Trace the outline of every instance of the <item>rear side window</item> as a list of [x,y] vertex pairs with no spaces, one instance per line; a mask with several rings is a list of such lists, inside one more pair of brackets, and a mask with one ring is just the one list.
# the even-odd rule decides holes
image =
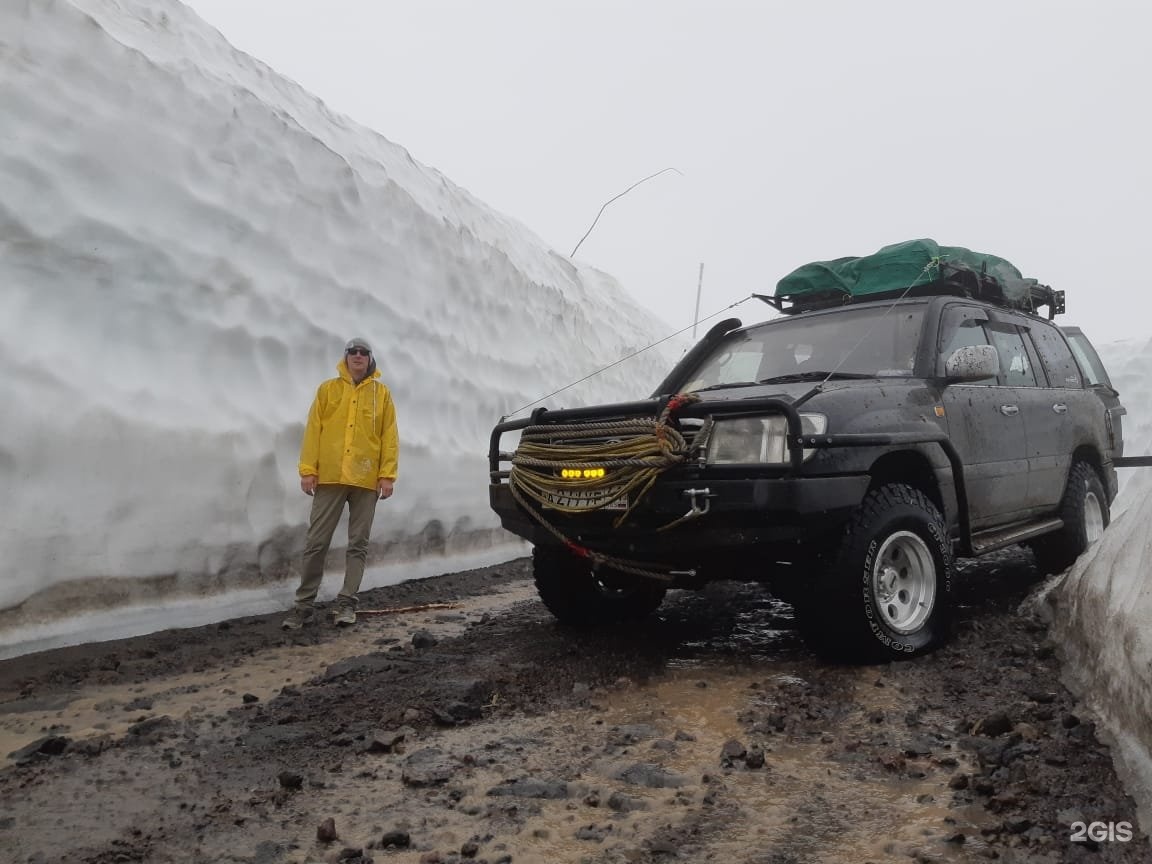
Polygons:
[[1053,327],[1042,325],[1033,325],[1030,330],[1033,341],[1052,387],[1063,388],[1081,388],[1083,384],[1079,369],[1068,344],[1061,333]]
[[1068,339],[1074,355],[1090,386],[1101,385],[1111,387],[1111,382],[1094,348],[1085,336],[1080,332],[1068,332]]

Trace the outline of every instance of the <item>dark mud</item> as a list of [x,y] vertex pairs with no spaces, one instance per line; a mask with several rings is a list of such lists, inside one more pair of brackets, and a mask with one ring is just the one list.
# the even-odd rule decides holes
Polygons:
[[[1152,855],[1095,729],[1059,682],[1059,655],[1041,623],[1016,611],[1037,578],[1027,554],[1013,553],[963,567],[957,638],[933,656],[905,663],[866,667],[826,666],[813,659],[795,633],[790,610],[755,586],[717,585],[700,594],[676,591],[652,620],[628,628],[580,632],[557,626],[533,597],[525,561],[379,589],[363,596],[362,608],[381,610],[451,602],[454,608],[365,616],[351,632],[322,624],[285,636],[270,615],[0,662],[0,729],[15,755],[0,766],[0,860],[16,862],[452,862],[582,862],[733,861],[766,864],[874,861],[1143,862]],[[1074,842],[1077,822],[1112,825],[1088,835]]]

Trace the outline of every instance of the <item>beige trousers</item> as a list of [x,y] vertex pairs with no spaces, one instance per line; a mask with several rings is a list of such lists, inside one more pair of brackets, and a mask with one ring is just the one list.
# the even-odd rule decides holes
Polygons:
[[303,559],[303,569],[301,583],[295,595],[297,605],[310,605],[314,602],[323,577],[325,560],[333,535],[347,503],[349,511],[348,539],[344,583],[339,595],[340,600],[355,603],[364,572],[369,538],[378,497],[376,490],[338,484],[321,484],[315,490]]

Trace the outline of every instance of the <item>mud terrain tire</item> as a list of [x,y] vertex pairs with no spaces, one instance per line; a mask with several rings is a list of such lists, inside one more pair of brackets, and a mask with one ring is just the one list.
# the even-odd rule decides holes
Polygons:
[[537,546],[533,551],[533,574],[538,593],[546,608],[562,623],[575,626],[588,626],[641,619],[655,611],[664,599],[666,588],[662,585],[643,578],[608,570],[594,573],[590,561],[561,548]]
[[1046,574],[1059,573],[1071,566],[1076,560],[1100,535],[1110,522],[1110,511],[1104,488],[1095,470],[1087,463],[1078,461],[1073,464],[1058,514],[1065,524],[1060,531],[1042,537],[1031,545],[1037,568]]
[[924,493],[904,484],[890,484],[869,491],[846,527],[837,550],[820,566],[816,585],[796,605],[802,633],[811,647],[825,659],[850,662],[903,660],[932,650],[947,640],[951,630],[953,560],[941,513]]

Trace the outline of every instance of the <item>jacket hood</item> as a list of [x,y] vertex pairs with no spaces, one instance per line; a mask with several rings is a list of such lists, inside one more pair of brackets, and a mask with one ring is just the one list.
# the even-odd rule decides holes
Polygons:
[[[341,358],[336,367],[339,377],[352,383],[353,378],[344,358]],[[372,357],[364,380],[369,380],[379,378],[380,374],[374,357]]]

